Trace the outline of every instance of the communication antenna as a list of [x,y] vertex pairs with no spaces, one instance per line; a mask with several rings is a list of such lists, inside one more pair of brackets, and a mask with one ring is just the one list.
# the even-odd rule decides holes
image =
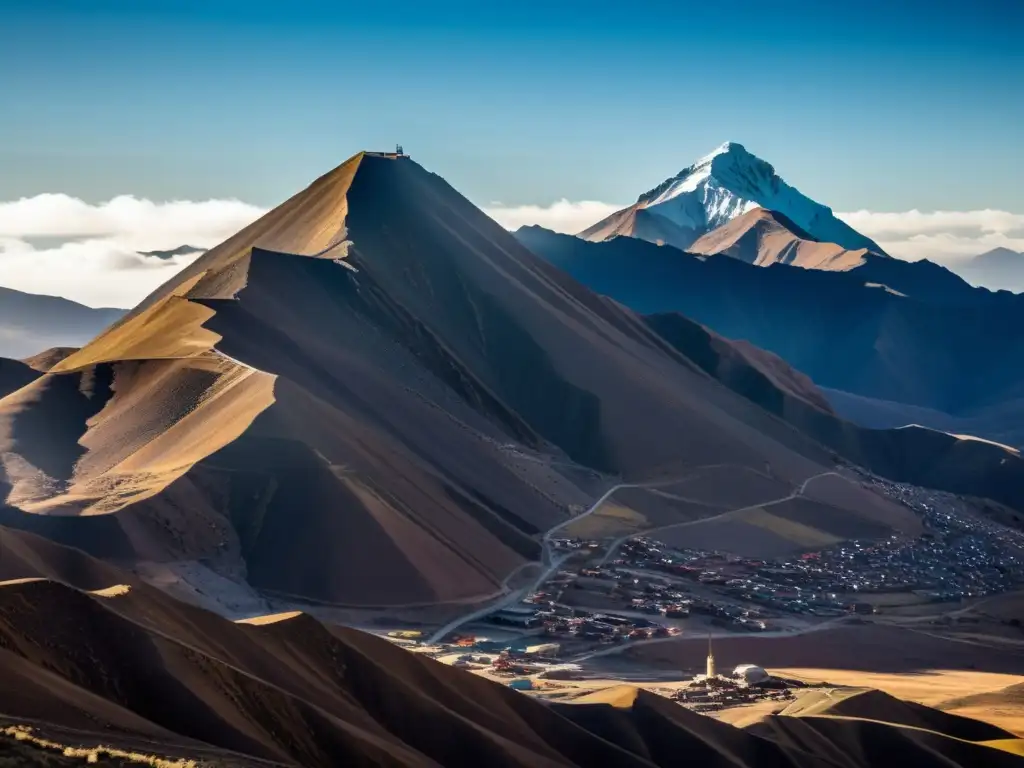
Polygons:
[[396,147],[396,154],[400,156],[404,156],[404,152],[403,148],[401,144],[397,144]]

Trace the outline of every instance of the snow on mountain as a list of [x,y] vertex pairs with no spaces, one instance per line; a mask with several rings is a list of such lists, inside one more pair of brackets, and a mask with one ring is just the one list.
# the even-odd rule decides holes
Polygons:
[[581,237],[590,240],[605,240],[615,236],[626,235],[648,240],[666,242],[677,247],[686,248],[699,238],[734,219],[760,207],[780,212],[817,241],[834,243],[851,250],[864,248],[882,254],[882,249],[874,242],[834,216],[831,209],[810,199],[788,184],[777,175],[773,166],[750,153],[739,143],[727,142],[695,163],[638,198],[636,203],[580,233]]

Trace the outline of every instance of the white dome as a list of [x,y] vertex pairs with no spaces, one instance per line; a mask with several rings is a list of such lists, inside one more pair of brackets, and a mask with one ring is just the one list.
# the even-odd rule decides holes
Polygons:
[[733,677],[739,677],[747,683],[756,683],[763,682],[769,679],[769,674],[761,667],[751,664],[743,664],[736,667],[733,673]]

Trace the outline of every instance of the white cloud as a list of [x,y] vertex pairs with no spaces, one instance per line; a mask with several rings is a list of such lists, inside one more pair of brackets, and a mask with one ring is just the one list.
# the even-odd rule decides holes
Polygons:
[[92,306],[130,307],[197,257],[193,255],[164,259],[139,255],[139,251],[169,250],[185,244],[206,249],[217,244],[261,215],[264,210],[236,200],[178,201],[160,203],[124,195],[96,205],[62,194],[44,194],[0,204],[0,285],[30,292],[62,296]]
[[485,212],[503,226],[513,231],[524,225],[538,225],[557,232],[575,234],[626,206],[594,201],[573,202],[563,199],[548,206],[530,205],[511,207],[496,203],[484,208]]
[[[865,210],[835,214],[859,231],[875,240],[891,255],[908,260],[928,259],[950,264],[1000,246],[1024,252],[1024,215],[988,209],[987,210],[922,212],[915,210],[900,212],[874,212]],[[564,199],[547,206],[529,205],[510,207],[496,203],[484,209],[490,216],[511,231],[523,225],[536,224],[558,232],[576,233],[626,206],[594,201],[573,202]]]
[[[206,249],[220,242],[264,213],[261,208],[236,200],[155,202],[124,195],[96,205],[62,194],[45,194],[0,204],[0,285],[30,292],[64,296],[89,305],[130,307],[195,259],[195,255],[163,259],[138,255],[140,251],[169,250],[185,244]],[[926,258],[953,265],[959,260],[999,246],[1024,251],[1024,215],[995,210],[882,213],[863,210],[836,215],[875,240],[892,255],[911,260]],[[513,230],[523,225],[538,224],[558,232],[576,233],[625,206],[597,201],[570,201],[563,199],[549,205],[506,206],[495,202],[484,210],[506,228]]]
[[207,245],[234,232],[252,221],[263,212],[260,208],[236,200],[176,201],[158,203],[124,194],[96,206],[63,194],[42,194],[34,197],[0,204],[0,236],[23,238],[40,237],[116,237],[124,239],[140,238],[172,247],[182,244],[182,236],[205,241]]
[[891,255],[910,260],[925,258],[950,264],[997,247],[1005,247],[1024,252],[1024,215],[989,209],[970,211],[946,211],[924,212],[914,210],[903,212],[873,212],[865,210],[835,214],[859,231],[875,240]]

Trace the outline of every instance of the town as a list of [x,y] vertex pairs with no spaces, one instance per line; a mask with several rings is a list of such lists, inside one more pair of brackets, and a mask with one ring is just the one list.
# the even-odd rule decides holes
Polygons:
[[[672,548],[650,537],[638,536],[623,542],[615,552],[607,552],[607,541],[566,538],[552,539],[550,545],[563,560],[563,566],[521,602],[496,611],[484,620],[495,630],[515,633],[559,642],[562,658],[586,658],[611,646],[706,632],[791,632],[805,630],[819,623],[891,611],[894,604],[935,605],[934,612],[942,612],[941,604],[1004,592],[1024,584],[1024,534],[972,512],[955,496],[891,482],[867,475],[863,479],[887,496],[907,505],[920,516],[925,530],[919,537],[892,536],[879,541],[848,541],[829,548],[773,560],[750,559],[723,552]],[[469,646],[474,635],[464,632],[449,639]]]

